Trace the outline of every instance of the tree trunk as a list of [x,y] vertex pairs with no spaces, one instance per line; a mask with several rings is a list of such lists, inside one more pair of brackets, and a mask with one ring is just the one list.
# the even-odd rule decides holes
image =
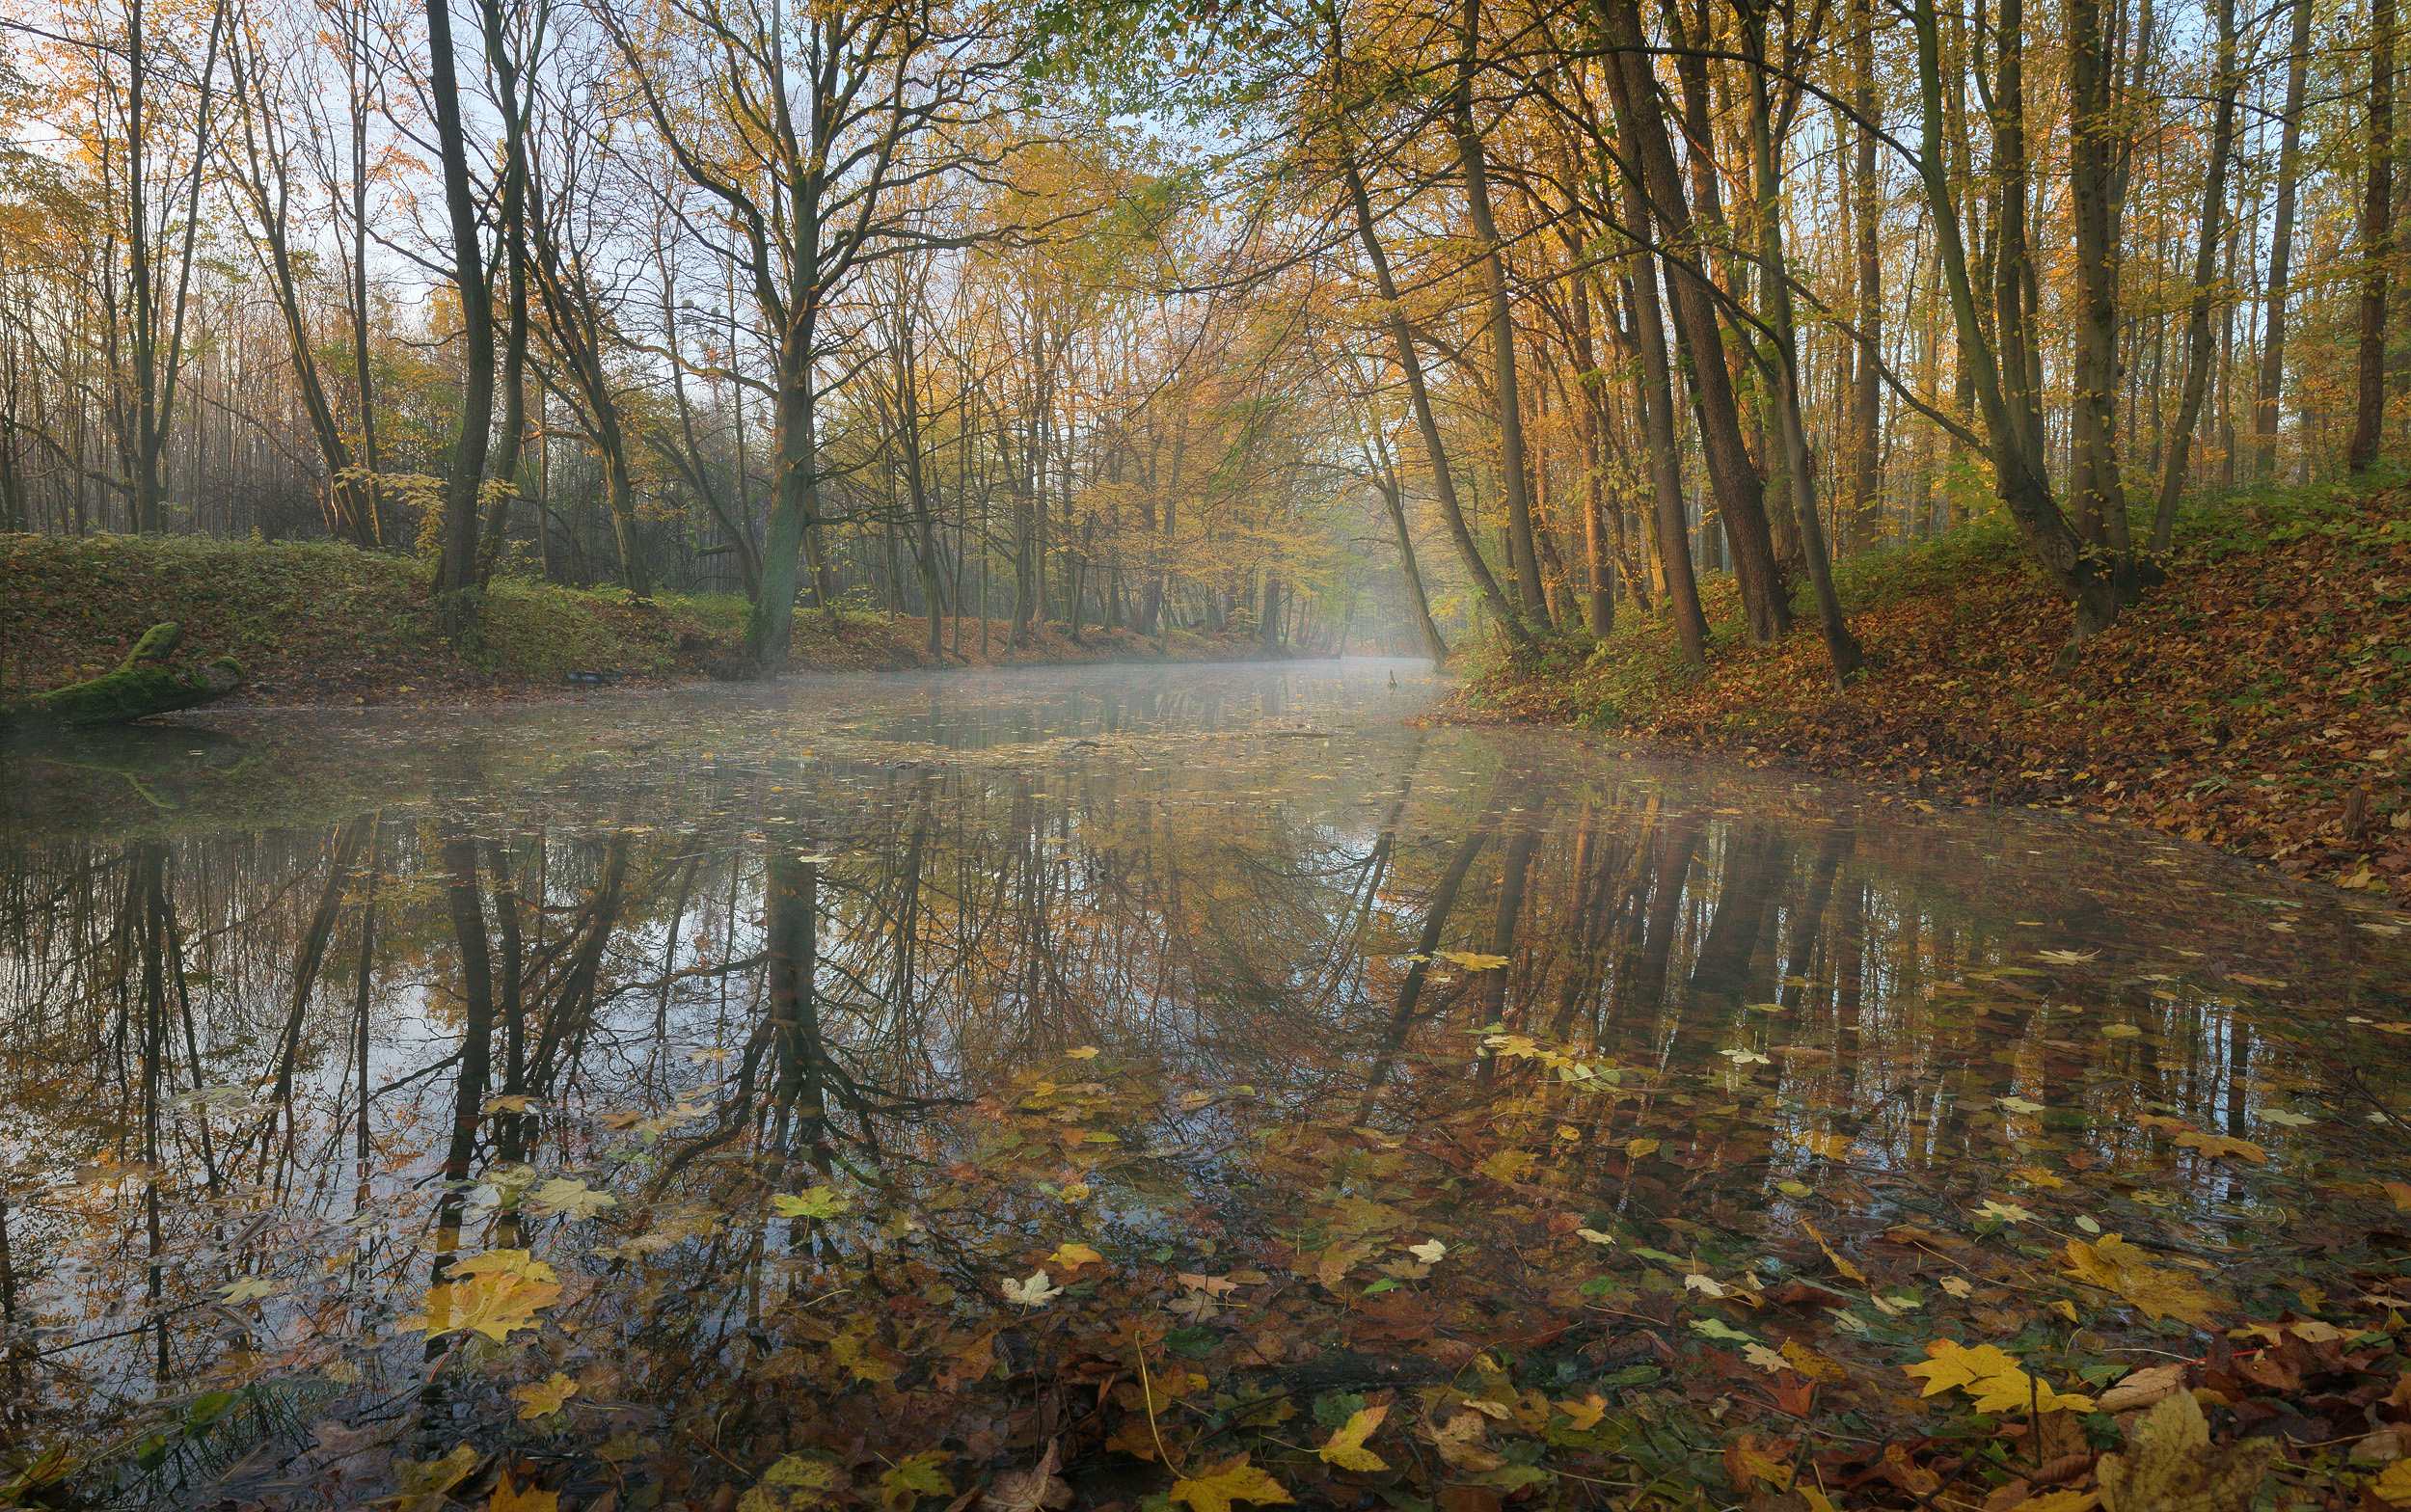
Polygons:
[[1772,534],[1763,501],[1763,482],[1743,438],[1739,410],[1726,364],[1714,290],[1707,278],[1705,244],[1694,234],[1648,61],[1635,0],[1593,0],[1617,56],[1606,70],[1621,138],[1639,167],[1662,237],[1676,338],[1690,362],[1689,375],[1704,462],[1732,550],[1751,639],[1765,643],[1780,636],[1790,625],[1791,611],[1778,581]]
[[2275,199],[2273,240],[2268,272],[2266,326],[2256,395],[2254,429],[2257,444],[2254,476],[2266,481],[2275,470],[2279,413],[2283,387],[2287,310],[2300,158],[2300,137],[2312,16],[2311,0],[2293,0],[2293,16]]
[[2171,548],[2178,500],[2188,480],[2193,433],[2204,402],[2212,353],[2210,308],[2217,291],[2218,256],[2225,207],[2227,169],[2233,147],[2236,96],[2235,0],[2216,0],[2214,12],[2218,34],[2214,113],[2210,155],[2206,174],[2200,233],[2187,332],[2187,367],[2179,413],[2165,455],[2151,543],[2154,559],[2164,562]]
[[2347,469],[2355,477],[2365,472],[2377,454],[2383,419],[2383,390],[2388,283],[2393,253],[2392,171],[2395,148],[2392,119],[2392,70],[2396,17],[2396,0],[2373,0],[2370,43],[2370,77],[2367,100],[2368,136],[2366,145],[2368,175],[2362,224],[2362,289],[2359,308],[2356,425],[2347,452]]
[[1546,632],[1554,630],[1541,579],[1535,544],[1512,315],[1502,249],[1489,196],[1483,143],[1474,121],[1473,84],[1478,42],[1478,0],[1463,0],[1460,43],[1452,103],[1454,128],[1460,170],[1465,182],[1469,217],[1482,249],[1493,361],[1493,385],[1502,443],[1502,469],[1511,557],[1521,611]]

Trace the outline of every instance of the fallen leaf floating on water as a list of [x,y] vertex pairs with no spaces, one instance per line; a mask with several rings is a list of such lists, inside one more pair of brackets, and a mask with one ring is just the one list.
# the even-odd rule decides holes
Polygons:
[[1613,1245],[1617,1242],[1613,1235],[1593,1228],[1584,1228],[1575,1229],[1576,1236],[1591,1244],[1604,1246]]
[[1998,1098],[1999,1105],[2014,1113],[2024,1115],[2032,1115],[2046,1111],[2046,1105],[2015,1095]]
[[2094,1411],[2094,1400],[2086,1395],[2058,1392],[2024,1372],[2018,1360],[1991,1344],[1982,1344],[1969,1348],[1946,1338],[1937,1338],[1927,1343],[1928,1362],[1902,1367],[1905,1373],[1927,1382],[1920,1394],[1930,1396],[1957,1388],[1972,1398],[1979,1413],[2029,1412],[2040,1413],[2060,1409],[2081,1412]]
[[1426,1265],[1438,1263],[1448,1253],[1446,1244],[1437,1239],[1406,1246],[1408,1253]]
[[2060,949],[2036,951],[2037,958],[2062,965],[2074,965],[2092,961],[2099,957],[2100,951],[2081,952]]
[[1750,1050],[1738,1048],[1720,1051],[1717,1053],[1731,1061],[1736,1066],[1751,1065],[1767,1065],[1772,1064],[1770,1057]]
[[2280,1444],[2275,1437],[2257,1437],[2213,1449],[2202,1409],[2190,1392],[2178,1391],[2164,1399],[2140,1420],[2124,1450],[2103,1455],[2097,1469],[2104,1507],[2110,1512],[2238,1512],[2252,1504]]
[[[1499,1469],[1505,1461],[1485,1447],[1487,1418],[1480,1411],[1462,1411],[1447,1421],[1431,1428],[1430,1436],[1443,1460],[1453,1469],[1478,1473]],[[1466,1407],[1478,1407],[1490,1404],[1465,1403]]]
[[617,1198],[607,1192],[590,1188],[583,1179],[555,1178],[543,1183],[525,1200],[528,1210],[537,1216],[561,1216],[575,1221],[590,1219],[605,1208],[616,1205]]
[[1263,1471],[1247,1463],[1248,1456],[1244,1453],[1201,1472],[1197,1475],[1177,1480],[1170,1494],[1171,1500],[1187,1502],[1197,1512],[1229,1512],[1234,1500],[1243,1500],[1261,1505],[1291,1503],[1295,1499]]
[[1509,958],[1503,956],[1455,951],[1435,952],[1436,958],[1448,960],[1470,972],[1476,972],[1501,968],[1508,964]]
[[2263,1110],[2258,1116],[2266,1121],[2287,1127],[2300,1127],[2312,1125],[2319,1120],[2314,1118],[2284,1110]]
[[799,1195],[777,1194],[772,1200],[773,1208],[779,1215],[793,1219],[829,1219],[849,1211],[852,1204],[832,1188],[826,1186],[812,1187]]
[[1745,1346],[1743,1351],[1744,1357],[1748,1363],[1771,1374],[1790,1368],[1792,1363],[1783,1355],[1760,1343],[1753,1342]]
[[221,1299],[228,1305],[237,1306],[249,1302],[263,1300],[279,1295],[284,1288],[276,1281],[260,1277],[248,1277],[226,1284],[218,1288]]
[[580,1382],[556,1370],[546,1381],[523,1385],[512,1389],[510,1395],[522,1404],[517,1415],[522,1419],[536,1419],[561,1411],[570,1397],[580,1390]]
[[2218,1298],[2199,1287],[2179,1272],[2149,1265],[2145,1253],[2114,1233],[2103,1235],[2096,1244],[2071,1239],[2063,1252],[2068,1263],[2063,1273],[2080,1282],[2116,1293],[2154,1321],[2173,1316],[2199,1329],[2214,1327],[2214,1313],[2223,1306]]
[[1104,1259],[1100,1252],[1082,1242],[1067,1242],[1060,1245],[1048,1257],[1050,1263],[1059,1265],[1069,1271],[1085,1264],[1102,1264]]
[[2208,1159],[2239,1158],[2256,1163],[2266,1163],[2267,1153],[2262,1147],[2244,1140],[2197,1132],[2189,1132],[2178,1135],[2176,1143],[2179,1147],[2198,1149]]
[[1096,1046],[1081,1046],[1066,1051],[1067,1056],[1071,1059],[1088,1060],[1097,1058],[1100,1052]]
[[501,1273],[478,1275],[464,1282],[438,1284],[429,1290],[420,1312],[397,1320],[397,1327],[423,1331],[430,1338],[453,1332],[474,1331],[499,1343],[505,1342],[511,1331],[535,1327],[537,1311],[558,1300],[563,1288],[556,1282],[533,1280],[524,1275]]
[[1001,1284],[1002,1294],[1009,1303],[1023,1306],[1043,1306],[1061,1293],[1061,1287],[1051,1285],[1048,1272],[1042,1269],[1026,1280],[1017,1281],[1008,1278]]
[[1388,1404],[1357,1410],[1316,1451],[1318,1458],[1344,1471],[1380,1472],[1390,1468],[1386,1462],[1365,1446],[1367,1439],[1383,1421],[1388,1411]]
[[1980,1217],[1996,1219],[2004,1223],[2015,1224],[2033,1221],[2036,1214],[2015,1203],[2004,1203],[1989,1198],[1977,1211]]

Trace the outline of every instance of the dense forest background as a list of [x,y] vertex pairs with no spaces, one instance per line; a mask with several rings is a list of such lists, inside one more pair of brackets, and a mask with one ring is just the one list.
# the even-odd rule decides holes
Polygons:
[[1749,639],[1816,613],[1837,672],[1857,661],[1826,564],[1989,523],[2015,528],[2083,635],[2107,624],[2162,572],[2181,504],[2223,489],[2363,472],[2411,416],[2394,106],[2395,1],[2155,8],[2154,0],[1876,4],[1871,0],[1079,7],[847,0],[791,13],[767,0],[404,5],[369,0],[15,0],[6,20],[6,159],[0,162],[0,529],[312,539],[420,558],[463,634],[492,576],[747,597],[752,664],[785,664],[790,605],[925,614],[934,652],[946,615],[1111,627],[1250,634],[1306,649],[1580,646],[1623,614],[1671,620],[1688,660],[1703,657],[1699,580],[1730,573]]

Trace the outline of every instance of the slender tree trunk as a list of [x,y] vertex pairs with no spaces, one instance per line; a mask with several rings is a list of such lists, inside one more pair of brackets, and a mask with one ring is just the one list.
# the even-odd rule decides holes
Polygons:
[[2218,33],[2215,94],[2211,148],[2206,174],[2193,294],[2188,317],[2186,375],[2178,417],[2167,447],[2150,548],[2155,560],[2164,561],[2172,546],[2177,503],[2188,479],[2193,436],[2206,392],[2213,349],[2209,309],[2218,292],[2218,256],[2223,229],[2229,160],[2233,149],[2236,94],[2235,0],[2216,0],[2213,9]]
[[2268,272],[2266,324],[2256,395],[2254,428],[2256,444],[2254,477],[2264,480],[2274,475],[2283,382],[2290,262],[2300,166],[2300,140],[2312,16],[2311,0],[2293,0],[2292,28],[2275,198],[2273,239]]
[[2363,264],[2359,317],[2356,425],[2347,452],[2347,469],[2352,475],[2362,475],[2375,458],[2381,437],[2388,287],[2394,250],[2392,175],[2395,147],[2392,115],[2393,58],[2396,23],[2396,0],[2373,0],[2370,40],[2370,74],[2367,101],[2367,185],[2361,231]]
[[[1851,501],[1844,549],[1855,554],[1873,548],[1881,535],[1880,368],[1883,324],[1883,287],[1875,121],[1878,107],[1873,59],[1874,22],[1872,0],[1852,0],[1850,43],[1856,115],[1852,194],[1856,222],[1856,319],[1858,335],[1851,398]],[[1807,547],[1813,564],[1815,548]]]
[[1705,267],[1706,244],[1695,235],[1657,94],[1635,0],[1593,0],[1616,55],[1606,71],[1620,138],[1637,166],[1656,222],[1660,225],[1676,338],[1690,363],[1689,376],[1702,453],[1732,552],[1751,639],[1764,642],[1778,638],[1790,626],[1791,610],[1779,583],[1760,475],[1743,438],[1740,415],[1724,355],[1714,289]]
[[[1777,361],[1775,404],[1797,519],[1826,646],[1836,686],[1846,683],[1864,664],[1861,647],[1845,623],[1831,576],[1830,560],[1815,496],[1800,411],[1797,338],[1781,231],[1781,209],[1766,61],[1766,13],[1747,3],[1742,10],[1742,44],[1749,61],[1750,131],[1766,315],[1770,316]],[[1872,350],[1861,357],[1871,372],[1875,359]]]
[[478,232],[477,190],[469,169],[448,0],[427,0],[424,6],[431,58],[430,81],[444,191],[452,244],[452,272],[462,323],[463,387],[461,418],[443,502],[440,560],[434,584],[447,633],[459,641],[474,642],[479,615],[473,600],[463,597],[474,588],[481,487],[490,447],[495,370],[492,297]]
[[1483,559],[1457,499],[1453,474],[1430,401],[1411,331],[1403,314],[1386,255],[1375,232],[1368,195],[1352,155],[1342,163],[1359,235],[1375,280],[1376,290],[1389,313],[1395,355],[1407,385],[1411,405],[1426,450],[1434,495],[1465,568],[1490,612],[1510,641],[1524,652],[1533,649],[1531,634]]
[[1502,443],[1502,483],[1507,508],[1507,528],[1520,609],[1545,633],[1554,630],[1541,579],[1534,535],[1513,323],[1503,249],[1491,208],[1483,143],[1475,121],[1473,86],[1478,48],[1478,0],[1463,0],[1460,42],[1452,102],[1456,146],[1473,229],[1482,247],[1493,361],[1493,385]]

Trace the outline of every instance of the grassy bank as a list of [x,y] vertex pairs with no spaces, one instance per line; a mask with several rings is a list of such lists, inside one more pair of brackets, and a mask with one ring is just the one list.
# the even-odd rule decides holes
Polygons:
[[[601,671],[616,682],[643,687],[724,675],[737,666],[745,602],[730,595],[662,595],[640,602],[616,589],[584,591],[513,580],[497,581],[487,599],[484,650],[465,657],[439,637],[425,603],[431,569],[424,563],[316,543],[266,545],[176,538],[0,536],[0,696],[58,687],[112,669],[149,625],[172,619],[185,626],[185,660],[231,656],[245,665],[249,682],[230,702],[258,705],[432,703],[558,693],[575,671]],[[962,622],[963,660],[926,658],[924,621],[865,613],[800,610],[795,619],[794,661],[802,670],[848,671],[1159,659],[1154,643],[1124,631],[1087,631],[1076,644],[1057,626],[1038,626],[1029,647],[1008,650],[1005,621],[989,621],[990,656],[979,655],[979,621]],[[1213,660],[1261,654],[1254,641],[1210,639],[1175,632],[1163,660]],[[956,628],[940,626],[950,646]]]
[[2411,904],[2411,492],[2319,489],[2245,497],[2196,512],[2181,534],[2171,578],[2087,646],[2071,675],[2050,673],[2071,620],[2005,528],[1980,526],[1935,543],[1840,564],[1839,589],[1871,665],[1848,689],[1835,690],[1812,615],[1776,646],[1746,644],[1729,578],[1706,594],[1714,634],[1706,676],[1687,672],[1666,621],[1629,614],[1587,659],[1525,670],[1491,665],[1471,680],[1451,713],[1461,719],[1565,723],[1616,731],[1645,742],[1896,785],[1894,801],[1923,805],[2014,803],[2127,818],[2374,897]]

